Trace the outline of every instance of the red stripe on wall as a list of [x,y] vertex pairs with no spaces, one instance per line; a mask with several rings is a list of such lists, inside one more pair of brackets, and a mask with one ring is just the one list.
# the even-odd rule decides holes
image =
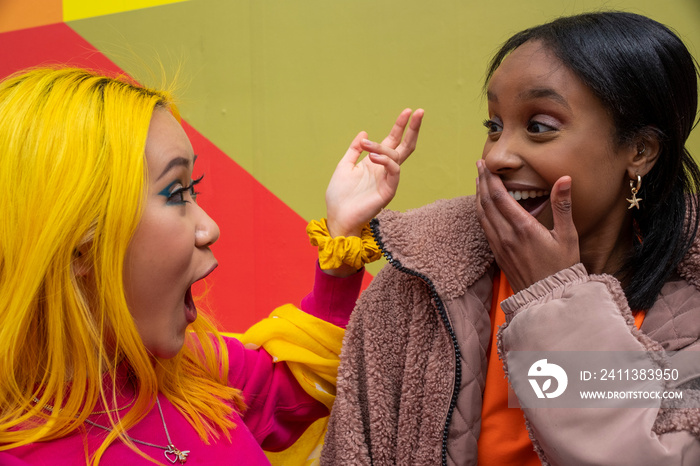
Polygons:
[[[225,330],[236,332],[242,331],[271,312],[274,307],[290,302],[297,305],[312,285],[316,252],[308,243],[305,233],[306,221],[298,215],[195,129],[183,121],[184,127],[198,155],[196,174],[206,174],[198,201],[217,222],[221,230],[221,239],[212,247],[221,266],[207,280],[206,306]],[[119,73],[119,67],[96,49],[68,26],[62,23],[8,32],[0,34],[0,48],[3,52],[0,62],[0,78],[30,66],[61,64]],[[372,277],[367,275],[365,287]],[[202,290],[204,286],[197,286],[195,291]]]

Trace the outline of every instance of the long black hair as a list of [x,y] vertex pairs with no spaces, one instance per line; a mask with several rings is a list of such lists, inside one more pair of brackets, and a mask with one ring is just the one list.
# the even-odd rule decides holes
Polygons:
[[612,117],[617,145],[629,144],[644,138],[655,137],[660,145],[659,156],[652,170],[644,177],[640,197],[644,199],[640,210],[633,209],[635,240],[633,253],[628,257],[620,272],[629,304],[632,310],[648,309],[652,306],[664,283],[674,271],[694,241],[698,225],[698,203],[695,194],[700,186],[700,170],[684,145],[696,123],[698,99],[698,65],[683,43],[669,28],[649,18],[631,13],[610,11],[584,14],[563,18],[517,33],[504,43],[492,60],[487,72],[486,84],[507,55],[525,42],[539,41],[550,50],[594,92]]

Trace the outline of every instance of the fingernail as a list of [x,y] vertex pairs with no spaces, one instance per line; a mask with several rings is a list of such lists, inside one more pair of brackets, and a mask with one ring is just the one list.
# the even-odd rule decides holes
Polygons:
[[567,178],[560,183],[560,191],[565,191],[570,190],[571,186],[571,178]]
[[366,145],[370,145],[372,144],[370,140],[366,139],[363,139],[361,142]]

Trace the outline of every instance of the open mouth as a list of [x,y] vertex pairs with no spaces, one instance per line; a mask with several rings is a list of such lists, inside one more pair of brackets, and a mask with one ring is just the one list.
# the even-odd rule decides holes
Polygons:
[[514,199],[529,213],[534,216],[540,213],[549,199],[549,191],[539,190],[520,190],[516,191],[508,191],[509,195]]
[[194,281],[187,290],[185,296],[184,300],[184,304],[186,316],[188,323],[191,323],[195,321],[197,317],[197,309],[193,297],[192,290],[192,286],[199,281],[204,279],[216,269],[219,264],[214,260],[212,264],[207,271]]
[[191,287],[187,290],[184,301],[186,317],[188,323],[192,323],[196,320],[197,316],[197,310],[193,299]]

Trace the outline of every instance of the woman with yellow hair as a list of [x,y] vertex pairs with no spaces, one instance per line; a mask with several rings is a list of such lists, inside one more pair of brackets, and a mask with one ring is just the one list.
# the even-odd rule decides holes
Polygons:
[[[250,349],[236,340],[222,336],[204,316],[198,316],[190,286],[213,271],[217,264],[210,247],[220,235],[217,225],[196,203],[196,186],[202,178],[191,179],[196,159],[169,93],[141,87],[122,78],[113,78],[78,69],[32,69],[0,82],[0,186],[12,187],[0,201],[0,446],[0,464],[93,464],[185,462],[190,458],[197,464],[268,464],[262,449],[279,450],[294,442],[313,421],[328,414],[328,407],[304,383],[315,369],[293,361],[281,362],[264,348]],[[302,335],[302,351],[330,360],[333,373],[343,333],[327,322],[346,324],[363,275],[357,271],[368,258],[357,239],[366,223],[393,197],[398,183],[399,166],[414,149],[423,112],[404,110],[382,144],[369,141],[365,132],[360,132],[339,164],[326,193],[328,220],[311,229],[317,243],[323,245],[325,273],[317,271],[314,289],[301,305],[306,312],[284,308],[274,320]],[[325,374],[312,384],[317,387],[335,379]],[[357,163],[363,149],[371,154]]]

